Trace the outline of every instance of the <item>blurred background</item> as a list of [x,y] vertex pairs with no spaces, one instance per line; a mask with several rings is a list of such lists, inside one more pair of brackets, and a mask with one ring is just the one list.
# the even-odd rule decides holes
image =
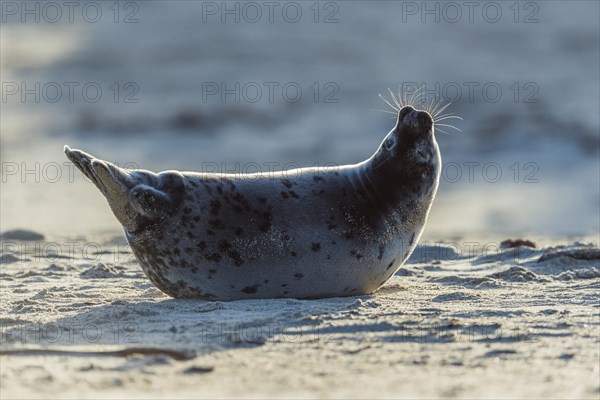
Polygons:
[[600,220],[599,156],[600,98],[599,3],[594,1],[472,2],[469,7],[460,2],[347,1],[325,2],[207,2],[195,1],[77,2],[69,6],[61,2],[3,2],[0,36],[2,96],[0,117],[2,174],[1,229],[26,228],[54,235],[77,236],[121,230],[100,193],[64,157],[65,143],[121,165],[158,171],[168,169],[201,171],[252,172],[301,166],[353,164],[370,156],[394,124],[392,115],[373,110],[388,108],[377,96],[402,87],[407,94],[421,87],[427,102],[443,99],[454,103],[447,109],[465,119],[449,121],[463,131],[436,132],[444,163],[441,185],[423,239],[460,237],[522,235],[569,236],[598,235]]

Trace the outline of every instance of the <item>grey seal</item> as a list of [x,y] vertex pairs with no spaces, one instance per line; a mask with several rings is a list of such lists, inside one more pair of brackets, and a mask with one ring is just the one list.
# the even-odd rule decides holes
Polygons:
[[106,198],[114,214],[122,225],[127,239],[145,274],[162,291],[172,297],[223,300],[267,298],[318,298],[369,294],[381,287],[400,267],[413,251],[423,230],[438,187],[441,168],[441,157],[434,133],[434,120],[428,112],[406,106],[398,107],[396,123],[370,158],[358,164],[323,168],[302,168],[274,173],[228,174],[169,171],[158,173],[142,170],[127,170],[65,145],[65,154],[97,187]]

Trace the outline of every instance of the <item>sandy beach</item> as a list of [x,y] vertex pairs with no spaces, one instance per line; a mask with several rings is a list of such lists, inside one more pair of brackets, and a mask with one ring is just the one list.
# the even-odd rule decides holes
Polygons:
[[[1,398],[235,398],[572,398],[588,399],[599,398],[599,326],[600,253],[597,242],[582,241],[561,245],[542,240],[542,249],[523,247],[501,249],[498,242],[475,243],[464,240],[450,244],[438,242],[420,245],[410,260],[382,289],[370,296],[309,300],[282,299],[216,302],[171,299],[152,286],[119,236],[91,241],[80,238],[39,241],[3,240],[1,284]],[[70,252],[55,252],[70,242]]]
[[[600,399],[600,88],[599,3],[594,1],[524,1],[464,2],[359,1],[278,2],[271,16],[262,2],[148,1],[73,2],[8,1],[0,2],[0,234],[0,398],[78,399],[131,398],[315,398]],[[156,289],[142,271],[105,199],[62,153],[64,144],[83,150],[125,168],[235,173],[280,171],[298,167],[354,165],[370,157],[393,127],[395,116],[376,111],[388,107],[377,97],[390,89],[422,90],[420,109],[438,100],[452,104],[446,110],[462,118],[441,121],[455,125],[435,127],[442,160],[439,188],[416,252],[380,290],[367,296],[306,300],[284,299],[223,302],[175,300]]]

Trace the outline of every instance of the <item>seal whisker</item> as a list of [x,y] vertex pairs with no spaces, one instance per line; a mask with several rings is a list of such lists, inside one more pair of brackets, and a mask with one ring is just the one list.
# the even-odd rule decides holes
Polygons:
[[462,121],[463,119],[463,118],[458,116],[452,115],[448,115],[440,118],[436,118],[435,121],[436,122],[437,122],[449,119],[457,119]]
[[395,115],[397,115],[397,112],[393,112],[388,110],[374,109],[371,111],[375,111],[387,113]]
[[438,113],[439,109],[443,106],[444,100],[442,97],[436,104],[432,112],[432,115],[438,115]]
[[415,94],[420,92],[418,91],[421,89],[417,89],[412,93],[409,92],[407,97],[406,98],[406,103],[407,105],[411,105],[412,103],[412,99]]
[[444,106],[439,109],[441,110],[436,111],[436,112],[433,117],[435,118],[436,117],[453,103],[451,102],[447,102],[449,103]]
[[388,92],[390,93],[391,97],[395,104],[398,108],[399,109],[403,108],[396,98],[394,94],[391,90],[392,89],[388,88]]
[[404,96],[404,95],[401,89],[401,85],[398,85],[398,88],[397,97],[402,108],[403,107],[404,107],[406,103]]
[[[436,116],[437,119],[442,118],[448,116],[456,116],[456,114],[452,113],[447,113],[445,114]],[[462,118],[458,116],[458,117],[462,119]]]
[[424,92],[422,92],[417,95],[415,94],[414,98],[411,99],[411,105],[416,108],[417,105],[420,104],[426,103],[426,93]]
[[398,87],[398,91],[397,95],[401,102],[402,107],[403,106],[407,104],[406,99],[406,91],[402,90],[402,85],[399,84]]
[[379,93],[379,97],[387,104],[393,109],[397,111],[400,111],[395,107],[386,99],[380,94]]
[[462,130],[458,128],[448,124],[442,124],[436,123],[437,126],[442,126],[451,128],[461,132],[463,132]]
[[435,100],[435,97],[434,97],[430,100],[432,101],[428,104],[426,109],[427,113],[431,115],[431,112],[433,104]]
[[413,102],[414,96],[416,96],[423,88],[423,86],[422,86],[413,93],[411,93],[407,99],[407,105],[409,105],[413,106],[415,103]]
[[427,103],[427,94],[425,90],[423,90],[427,87],[425,85],[421,85],[419,89],[415,94],[415,95],[412,100],[413,106],[422,105]]
[[431,116],[435,115],[436,111],[439,106],[444,100],[442,97],[440,99],[435,105],[432,109],[430,113]]

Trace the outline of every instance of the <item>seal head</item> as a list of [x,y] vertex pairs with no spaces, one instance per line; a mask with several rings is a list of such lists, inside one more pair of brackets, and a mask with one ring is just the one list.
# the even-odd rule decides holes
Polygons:
[[407,177],[415,177],[422,173],[430,173],[431,167],[439,166],[439,148],[435,139],[433,127],[433,118],[425,111],[416,110],[411,106],[405,106],[399,112],[395,127],[386,137],[372,159],[375,170],[384,167],[391,173],[395,173]]
[[381,144],[379,148],[367,163],[364,174],[371,180],[376,183],[380,198],[385,199],[386,209],[390,211],[388,217],[396,215],[398,219],[397,224],[407,230],[408,225],[422,226],[427,216],[437,189],[441,172],[441,158],[438,145],[434,133],[434,121],[427,111],[416,110],[411,106],[405,106],[399,111],[395,127],[388,134]]

